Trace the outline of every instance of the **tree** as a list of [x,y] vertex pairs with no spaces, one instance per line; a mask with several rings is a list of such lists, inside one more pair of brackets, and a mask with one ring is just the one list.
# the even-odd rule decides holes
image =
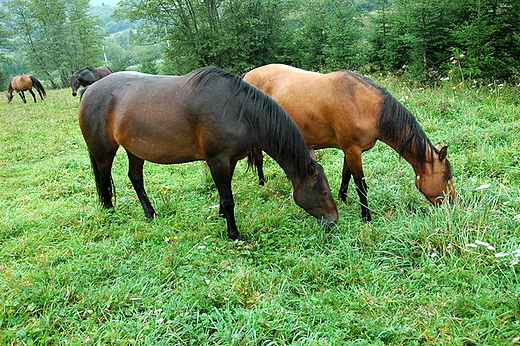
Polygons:
[[481,0],[473,1],[461,0],[462,20],[449,31],[454,41],[452,49],[453,55],[464,56],[460,61],[463,72],[471,79],[475,78],[509,80],[520,74],[520,62],[518,58],[520,54],[520,2],[516,0]]
[[[8,59],[5,52],[10,48],[10,43],[8,39],[10,37],[8,29],[1,25],[0,26],[0,63],[4,66]],[[0,72],[0,85],[4,85],[7,83],[7,79],[6,72],[3,68]],[[0,23],[5,23],[5,13],[0,8]]]
[[236,73],[243,72],[246,68],[275,59],[282,35],[281,29],[283,1],[267,0],[176,0],[172,1],[156,0],[122,0],[116,16],[132,20],[146,20],[147,26],[144,31],[150,41],[162,40],[167,42],[165,56],[170,67],[168,72],[175,74],[182,74],[202,66],[212,65],[228,69]]
[[372,17],[375,30],[370,40],[373,48],[370,61],[389,71],[405,70],[415,78],[426,80],[439,77],[453,68],[451,62],[456,62],[467,77],[484,79],[497,78],[502,80],[511,79],[518,75],[520,68],[518,57],[520,53],[520,23],[519,19],[520,3],[515,0],[381,0],[376,15]]
[[97,26],[96,20],[88,15],[89,0],[10,0],[3,3],[9,10],[11,25],[21,41],[20,50],[24,51],[30,67],[35,73],[43,77],[55,87],[68,85],[68,75],[78,69],[94,63],[101,52],[101,42],[103,35]]

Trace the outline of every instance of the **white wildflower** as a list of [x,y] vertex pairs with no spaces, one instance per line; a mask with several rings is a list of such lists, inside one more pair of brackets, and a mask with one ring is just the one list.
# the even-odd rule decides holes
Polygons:
[[204,249],[207,247],[205,245],[201,245],[196,247],[199,249]]
[[490,246],[490,244],[489,243],[477,240],[475,240],[475,244],[483,246]]
[[492,186],[491,185],[490,183],[489,183],[485,183],[487,184],[483,184],[476,188],[475,190],[479,191],[478,190],[486,189]]
[[437,253],[434,252],[430,254],[430,257],[433,258],[437,257]]

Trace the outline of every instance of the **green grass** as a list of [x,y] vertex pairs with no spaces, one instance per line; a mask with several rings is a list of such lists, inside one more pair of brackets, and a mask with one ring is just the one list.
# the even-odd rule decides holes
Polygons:
[[[17,96],[12,103],[0,102],[0,293],[0,345],[408,345],[511,345],[520,342],[520,300],[519,265],[514,260],[514,251],[520,249],[520,113],[518,88],[484,87],[480,89],[414,89],[396,80],[379,78],[378,82],[388,87],[413,112],[432,141],[448,144],[460,202],[455,206],[432,207],[414,187],[412,168],[386,145],[380,143],[363,158],[374,222],[362,223],[356,194],[351,186],[348,204],[338,204],[341,219],[335,230],[322,229],[292,201],[290,184],[272,158],[266,161],[267,186],[257,187],[255,175],[241,161],[233,178],[238,227],[249,242],[232,242],[226,236],[225,221],[217,216],[218,196],[204,162],[165,166],[145,164],[146,189],[160,217],[147,221],[126,174],[126,158],[122,150],[117,156],[114,170],[117,198],[115,214],[106,213],[99,207],[86,149],[77,124],[77,98],[71,98],[69,90],[51,90],[45,102],[22,104]],[[343,153],[336,150],[323,150],[318,153],[335,194],[339,186]],[[474,242],[488,242],[492,248]]]

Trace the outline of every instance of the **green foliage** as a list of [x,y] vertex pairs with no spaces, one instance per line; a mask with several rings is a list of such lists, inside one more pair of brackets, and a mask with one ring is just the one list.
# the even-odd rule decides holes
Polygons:
[[[78,98],[71,98],[69,89],[51,90],[45,102],[23,104],[17,96],[12,103],[0,102],[0,182],[0,344],[5,345],[392,345],[511,345],[518,341],[520,326],[520,289],[518,256],[520,245],[520,106],[516,88],[496,85],[465,89],[449,80],[439,87],[419,90],[390,77],[376,76],[375,80],[386,87],[412,111],[432,141],[448,145],[460,202],[454,206],[432,207],[414,187],[412,168],[381,142],[363,157],[374,221],[370,223],[361,222],[357,197],[351,185],[347,204],[339,204],[340,220],[336,229],[323,230],[292,201],[290,182],[270,157],[265,163],[267,185],[260,187],[244,162],[239,162],[233,181],[238,226],[249,242],[231,242],[225,235],[225,221],[218,217],[218,196],[206,166],[199,162],[170,166],[145,164],[146,190],[159,214],[155,220],[146,220],[128,177],[124,151],[119,152],[113,167],[117,196],[115,213],[104,212],[98,205],[86,148],[77,124]],[[317,151],[333,189],[338,189],[343,156],[337,149]]]
[[[519,2],[512,0],[484,0],[475,2],[464,0],[430,0],[426,1],[406,0],[395,0],[387,2],[382,1],[378,12],[372,16],[375,30],[370,39],[374,49],[370,57],[371,61],[380,65],[384,70],[391,71],[402,70],[410,73],[413,78],[421,78],[425,81],[437,80],[452,70],[451,62],[458,63],[467,79],[498,80],[513,80],[518,74],[520,64],[517,57],[520,49],[518,38],[520,31],[520,24],[518,20]],[[453,58],[462,56],[463,60],[456,62]]]
[[88,16],[89,0],[81,0],[67,1],[61,0],[10,0],[4,2],[3,6],[9,9],[9,21],[20,42],[18,55],[26,58],[32,72],[41,78],[45,79],[55,87],[68,85],[69,75],[82,67],[92,64],[101,51],[101,40],[103,36],[96,27],[96,19]]

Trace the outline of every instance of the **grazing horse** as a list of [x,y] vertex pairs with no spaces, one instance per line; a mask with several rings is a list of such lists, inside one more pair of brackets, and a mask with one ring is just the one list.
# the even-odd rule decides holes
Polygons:
[[20,96],[23,102],[23,103],[27,103],[25,96],[24,91],[29,91],[33,97],[35,103],[37,102],[35,94],[32,90],[33,86],[36,89],[41,99],[41,100],[45,100],[43,96],[46,96],[46,92],[43,86],[37,78],[29,74],[13,76],[10,81],[9,87],[7,92],[7,96],[8,102],[11,102],[13,98],[13,91],[16,91]]
[[70,77],[70,81],[72,92],[72,96],[76,96],[78,88],[81,86],[85,87],[92,84],[102,78],[110,74],[116,72],[109,66],[102,66],[97,68],[88,66],[79,70]]
[[113,208],[112,197],[114,191],[111,170],[116,151],[120,145],[126,150],[129,161],[129,176],[146,216],[152,218],[156,214],[144,189],[143,176],[143,165],[145,160],[161,164],[173,164],[201,160],[206,161],[220,196],[220,214],[226,218],[228,236],[233,239],[241,239],[235,220],[231,180],[237,161],[247,156],[253,148],[260,148],[273,157],[285,171],[294,188],[293,197],[297,204],[324,224],[331,225],[336,223],[338,215],[336,206],[322,168],[311,156],[306,143],[296,125],[282,108],[271,98],[256,88],[244,82],[241,78],[223,70],[208,67],[199,69],[183,76],[161,76],[130,72],[117,72],[106,77],[90,86],[85,92],[79,107],[79,124],[89,151],[99,197],[104,208]]
[[[371,217],[367,200],[367,187],[362,166],[361,154],[374,146],[377,140],[381,140],[399,153],[414,169],[416,186],[430,202],[436,204],[441,202],[447,197],[452,204],[456,195],[452,180],[452,169],[447,158],[447,147],[433,146],[412,114],[386,90],[358,74],[348,71],[338,71],[326,74],[307,71],[280,64],[273,64],[257,68],[244,75],[243,79],[270,95],[286,110],[299,127],[307,143],[317,149],[326,148],[340,148],[344,153],[344,163],[339,198],[346,202],[346,194],[351,175],[353,177],[360,200],[363,220],[371,221]],[[256,150],[256,163],[261,184],[264,179],[262,169],[262,156],[261,151]]]

